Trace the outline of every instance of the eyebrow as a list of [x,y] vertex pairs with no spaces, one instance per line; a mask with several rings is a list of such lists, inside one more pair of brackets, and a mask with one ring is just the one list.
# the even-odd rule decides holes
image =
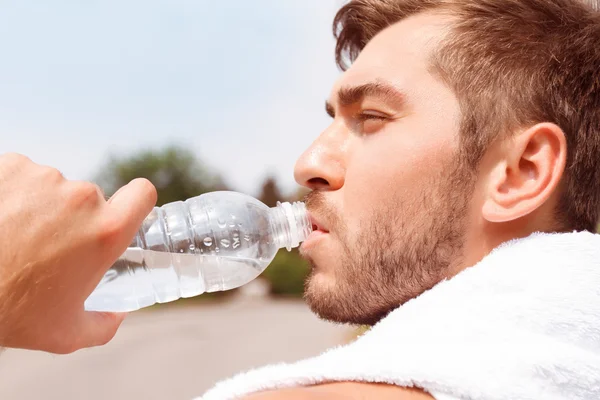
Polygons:
[[[344,87],[340,88],[337,94],[338,103],[342,106],[350,106],[359,102],[368,97],[372,97],[381,99],[385,101],[392,102],[400,106],[404,105],[406,101],[406,96],[394,86],[390,84],[381,82],[374,82],[352,87]],[[326,101],[326,112],[332,117],[335,115],[334,108],[330,102]]]

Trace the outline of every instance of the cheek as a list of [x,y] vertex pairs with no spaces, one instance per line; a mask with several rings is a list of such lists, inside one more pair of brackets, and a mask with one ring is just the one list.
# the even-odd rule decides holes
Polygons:
[[[452,132],[445,132],[439,129],[424,130],[422,123],[419,130],[408,122],[398,121],[381,132],[361,138],[357,138],[348,154],[344,184],[343,213],[350,231],[368,228],[363,224],[372,214],[373,209],[382,207],[392,210],[399,204],[411,204],[420,200],[420,196],[429,189],[428,185],[443,173],[454,153]],[[397,210],[401,214],[403,210]]]

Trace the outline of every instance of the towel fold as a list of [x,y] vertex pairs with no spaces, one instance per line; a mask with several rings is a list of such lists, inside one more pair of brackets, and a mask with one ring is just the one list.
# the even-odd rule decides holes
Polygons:
[[583,232],[560,234],[535,234],[527,238],[508,242],[496,249],[476,265],[445,281],[395,310],[365,334],[352,343],[332,349],[317,357],[290,364],[278,364],[247,372],[220,383],[198,399],[207,400],[223,400],[236,399],[253,392],[339,381],[377,382],[409,387],[414,386],[424,389],[438,399],[483,399],[490,400],[543,399],[600,400],[600,235]]

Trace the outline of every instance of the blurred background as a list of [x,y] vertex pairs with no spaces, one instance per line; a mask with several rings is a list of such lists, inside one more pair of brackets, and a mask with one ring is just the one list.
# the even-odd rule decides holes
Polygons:
[[[177,0],[33,1],[0,2],[0,152],[21,152],[36,162],[56,167],[69,179],[96,181],[109,195],[135,177],[149,178],[158,188],[158,205],[216,190],[233,190],[253,195],[272,207],[278,201],[300,200],[305,193],[292,179],[295,160],[328,123],[323,104],[339,72],[334,63],[334,42],[331,31],[332,19],[342,0],[220,0]],[[308,269],[296,252],[283,250],[257,281],[237,290],[155,306],[131,314],[111,344],[62,357],[36,352],[9,350],[0,355],[0,399],[188,399],[200,395],[215,382],[252,367],[280,361],[292,361],[320,353],[327,348],[352,339],[350,329],[317,320],[301,300],[303,285]]]

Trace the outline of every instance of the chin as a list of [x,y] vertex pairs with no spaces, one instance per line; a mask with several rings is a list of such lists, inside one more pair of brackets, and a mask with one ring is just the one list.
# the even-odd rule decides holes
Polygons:
[[396,303],[383,304],[377,296],[360,291],[354,286],[349,286],[346,282],[337,280],[333,269],[323,271],[316,266],[311,272],[305,284],[304,298],[310,309],[321,319],[336,323],[356,325],[366,325],[373,326],[399,305]]
[[328,292],[335,290],[335,282],[333,276],[325,271],[319,269],[313,268],[310,274],[309,278],[307,282],[307,289],[309,289],[319,293]]

